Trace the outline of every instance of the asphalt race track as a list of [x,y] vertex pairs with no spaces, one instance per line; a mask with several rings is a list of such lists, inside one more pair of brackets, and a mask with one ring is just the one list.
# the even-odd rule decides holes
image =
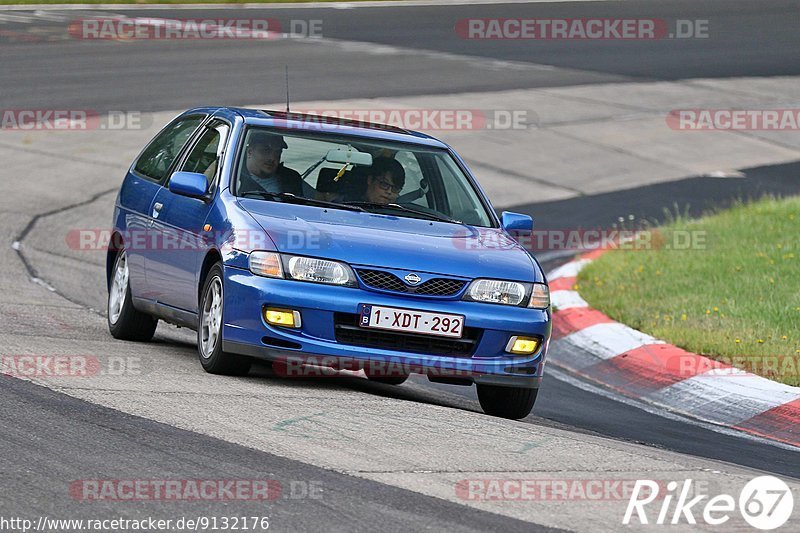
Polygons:
[[[0,441],[5,459],[0,467],[0,516],[81,518],[269,515],[271,529],[290,531],[451,530],[455,531],[618,530],[625,502],[473,502],[458,494],[459,481],[502,477],[703,479],[721,492],[737,492],[745,481],[766,471],[791,483],[797,502],[800,467],[799,450],[715,428],[627,401],[600,386],[587,383],[552,364],[532,416],[516,423],[483,416],[473,388],[434,384],[417,375],[401,387],[382,386],[353,376],[330,380],[287,380],[258,365],[246,379],[206,376],[197,362],[194,335],[162,323],[152,344],[114,342],[106,330],[102,253],[80,253],[65,246],[64,231],[108,225],[116,191],[125,168],[158,126],[179,110],[205,104],[243,105],[284,101],[283,66],[290,65],[292,101],[345,107],[471,106],[496,99],[493,110],[530,94],[554,104],[537,110],[538,136],[557,130],[558,147],[593,146],[599,163],[560,154],[550,174],[523,157],[539,147],[498,132],[514,152],[503,162],[489,132],[443,134],[484,176],[496,207],[532,214],[539,228],[608,227],[624,215],[658,222],[675,206],[694,215],[747,197],[800,194],[800,141],[758,132],[710,142],[690,163],[678,160],[684,144],[658,154],[629,151],[620,129],[642,118],[662,125],[665,108],[694,105],[702,91],[706,107],[727,107],[730,99],[745,98],[765,107],[800,107],[800,93],[784,91],[800,72],[800,40],[797,36],[798,0],[490,3],[471,5],[226,9],[223,16],[213,9],[0,10],[0,109],[81,109],[134,112],[146,118],[142,130],[114,132],[0,132],[0,156],[3,160],[0,230],[4,250],[0,259],[0,355],[87,355],[124,368],[85,379],[26,380],[0,375]],[[325,33],[322,39],[124,42],[69,39],[64,27],[70,20],[95,15],[166,18],[274,18],[282,21],[320,19]],[[459,19],[493,17],[708,19],[709,38],[680,40],[594,41],[464,40],[453,30]],[[81,479],[263,479],[279,480],[282,492],[269,501],[84,501],[70,489]],[[568,260],[567,253],[544,253],[540,258],[547,271]],[[743,177],[712,179],[707,172],[716,169],[741,171]],[[503,195],[512,182],[533,192]],[[585,139],[591,127],[609,137]],[[636,98],[608,96],[629,89]],[[308,487],[324,487],[317,498]]]
[[[313,51],[284,42],[256,43],[239,41],[204,43],[153,42],[107,46],[84,42],[64,40],[63,21],[6,22],[1,29],[22,34],[5,36],[14,46],[4,50],[5,74],[0,82],[0,104],[4,106],[33,106],[45,101],[54,106],[89,106],[93,109],[171,110],[185,108],[199,101],[221,103],[279,102],[284,100],[283,65],[290,65],[293,98],[297,101],[499,90],[515,88],[547,87],[623,81],[668,80],[703,77],[776,76],[796,74],[800,66],[800,45],[795,34],[796,1],[693,0],[657,2],[635,0],[622,2],[502,4],[408,8],[385,7],[248,10],[225,9],[225,18],[276,18],[285,26],[292,20],[323,19],[324,38],[338,41],[386,45],[397,49],[377,54],[352,53],[344,46],[325,46]],[[461,18],[490,17],[644,17],[711,21],[714,38],[686,40],[624,41],[466,41],[452,30]],[[192,19],[218,15],[216,10],[176,10],[138,9],[135,16]],[[519,63],[515,69],[474,64],[469,56]],[[461,60],[412,53],[421,50],[465,57]],[[32,34],[44,42],[25,43],[24,35],[31,35],[31,23],[40,28]],[[88,16],[67,13],[63,18],[69,21]]]

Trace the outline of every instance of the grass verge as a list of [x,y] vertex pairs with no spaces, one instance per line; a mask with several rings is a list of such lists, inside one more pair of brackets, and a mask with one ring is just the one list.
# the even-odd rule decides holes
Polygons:
[[800,386],[800,196],[787,199],[765,199],[749,204],[737,204],[729,210],[696,220],[677,219],[655,232],[651,250],[614,250],[588,265],[579,275],[577,283],[581,296],[592,306],[618,321],[689,351],[728,363],[753,373],[791,385]]

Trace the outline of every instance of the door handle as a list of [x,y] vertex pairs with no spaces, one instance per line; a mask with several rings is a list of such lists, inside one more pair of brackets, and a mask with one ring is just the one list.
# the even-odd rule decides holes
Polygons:
[[157,219],[159,215],[162,208],[163,208],[163,204],[159,202],[158,202],[154,204],[152,213],[152,217]]

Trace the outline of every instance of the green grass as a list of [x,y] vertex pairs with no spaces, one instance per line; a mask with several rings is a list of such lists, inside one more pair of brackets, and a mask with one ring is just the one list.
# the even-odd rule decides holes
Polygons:
[[[587,266],[579,275],[577,283],[581,295],[588,303],[616,320],[692,352],[701,354],[790,385],[800,385],[800,197],[781,200],[765,199],[747,205],[737,204],[729,210],[692,221],[681,217],[655,232],[652,250],[613,250]],[[702,237],[705,231],[705,245],[678,250],[669,243],[685,240],[686,235]]]

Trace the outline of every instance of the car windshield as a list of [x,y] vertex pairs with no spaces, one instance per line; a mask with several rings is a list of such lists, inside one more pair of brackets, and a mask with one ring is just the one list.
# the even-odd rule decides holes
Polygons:
[[474,187],[448,151],[406,143],[388,142],[349,136],[323,135],[316,133],[288,133],[250,126],[246,133],[233,189],[237,196],[272,201],[285,201],[330,207],[347,206],[353,211],[355,206],[362,210],[396,216],[465,224],[481,227],[492,227],[492,219]]

